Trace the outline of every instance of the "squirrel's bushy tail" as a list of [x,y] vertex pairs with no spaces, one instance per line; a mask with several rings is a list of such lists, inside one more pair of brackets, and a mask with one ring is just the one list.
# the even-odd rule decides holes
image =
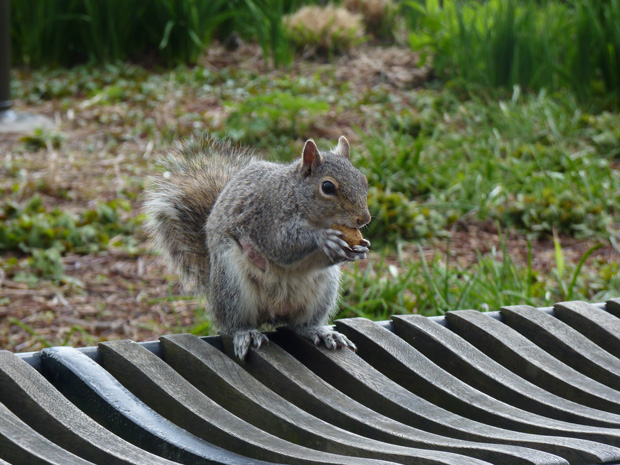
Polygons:
[[206,294],[209,273],[209,253],[206,242],[205,225],[212,208],[218,196],[235,173],[251,162],[253,158],[249,150],[235,147],[229,142],[224,142],[208,137],[199,137],[177,143],[174,150],[163,161],[164,172],[160,176],[150,178],[145,193],[144,204],[147,217],[146,228],[157,247],[178,273],[186,289]]

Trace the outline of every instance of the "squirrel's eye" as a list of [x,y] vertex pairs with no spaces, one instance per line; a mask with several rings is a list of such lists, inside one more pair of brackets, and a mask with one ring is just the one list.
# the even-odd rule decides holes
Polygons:
[[328,195],[332,195],[336,194],[336,188],[334,184],[330,181],[324,181],[321,187],[324,194]]

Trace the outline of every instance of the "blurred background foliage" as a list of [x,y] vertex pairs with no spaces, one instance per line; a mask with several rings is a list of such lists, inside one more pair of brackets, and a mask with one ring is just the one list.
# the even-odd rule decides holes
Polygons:
[[383,41],[394,41],[397,20],[405,20],[410,47],[433,57],[434,67],[442,79],[463,81],[471,85],[490,88],[519,86],[536,91],[569,88],[583,101],[596,98],[617,108],[620,101],[620,0],[513,0],[405,0],[398,2],[375,0],[345,0],[341,7],[313,5],[311,0],[156,0],[145,2],[138,0],[23,0],[13,3],[12,26],[14,64],[34,67],[49,66],[69,66],[86,62],[104,63],[128,60],[165,66],[194,63],[213,39],[226,41],[237,35],[244,40],[257,40],[266,58],[276,66],[286,66],[292,62],[294,48],[314,53],[330,54],[345,50],[363,41],[366,34]]

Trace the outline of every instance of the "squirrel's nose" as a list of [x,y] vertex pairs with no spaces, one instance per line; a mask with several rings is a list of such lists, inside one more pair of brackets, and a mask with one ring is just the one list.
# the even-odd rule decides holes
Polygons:
[[371,219],[370,213],[367,211],[361,216],[357,218],[357,223],[359,227],[361,227],[369,223]]

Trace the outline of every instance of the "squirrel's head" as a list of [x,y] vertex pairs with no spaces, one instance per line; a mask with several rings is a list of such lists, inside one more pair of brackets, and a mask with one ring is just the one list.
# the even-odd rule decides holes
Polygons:
[[342,224],[352,228],[359,228],[370,222],[371,218],[367,204],[368,182],[365,176],[353,166],[349,158],[350,148],[346,138],[341,136],[336,147],[332,151],[324,152],[319,151],[313,139],[308,139],[303,147],[300,168],[300,174],[304,180],[303,185],[306,195],[313,199],[314,211],[321,212],[322,218],[312,218],[313,221],[319,222],[321,227],[328,227],[334,224]]

